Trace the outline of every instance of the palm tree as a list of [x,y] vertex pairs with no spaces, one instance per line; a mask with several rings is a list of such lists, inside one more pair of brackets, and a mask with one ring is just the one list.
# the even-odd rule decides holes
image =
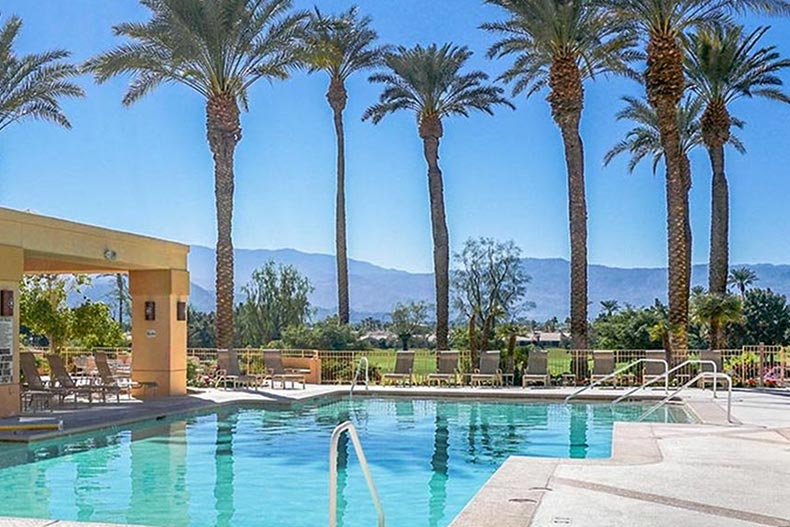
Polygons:
[[667,201],[669,322],[671,329],[671,344],[673,349],[684,350],[688,348],[688,310],[691,270],[691,235],[688,198],[691,182],[688,176],[688,158],[683,155],[677,119],[678,108],[685,91],[683,39],[688,30],[728,20],[731,12],[751,9],[769,12],[789,12],[790,6],[786,0],[600,0],[610,9],[612,16],[638,31],[646,43],[646,68],[644,79],[648,101],[656,113],[666,165],[666,197]]
[[483,24],[483,29],[503,35],[503,39],[492,46],[487,54],[491,57],[516,56],[512,66],[501,75],[500,79],[513,85],[513,96],[526,92],[527,98],[548,86],[549,92],[547,99],[551,107],[552,116],[562,134],[567,170],[570,242],[571,291],[570,298],[572,348],[587,349],[587,285],[587,211],[585,187],[583,142],[579,130],[584,102],[584,81],[609,72],[628,73],[627,63],[639,56],[632,51],[633,39],[613,24],[610,16],[587,0],[486,0],[486,2],[500,7],[507,11],[509,18],[502,22]]
[[444,350],[448,345],[449,301],[449,243],[444,202],[442,173],[439,166],[439,143],[443,133],[443,118],[455,115],[468,116],[470,110],[479,110],[492,115],[494,105],[514,106],[502,96],[504,89],[485,83],[489,77],[482,71],[460,72],[472,54],[468,48],[456,46],[448,43],[440,47],[434,44],[424,47],[418,45],[412,48],[401,46],[384,54],[383,61],[388,71],[375,74],[370,77],[371,82],[385,84],[378,103],[367,109],[362,120],[371,119],[375,125],[389,114],[401,110],[410,110],[416,114],[419,135],[423,142],[424,155],[428,165],[428,178],[434,252],[434,264],[436,299],[436,335],[437,349]]
[[66,128],[71,128],[71,124],[62,110],[59,99],[66,98],[78,98],[84,96],[83,90],[69,80],[79,75],[79,68],[65,61],[71,54],[66,50],[53,50],[38,54],[31,54],[19,56],[14,52],[14,45],[23,23],[19,17],[12,16],[0,27],[0,131],[13,123],[28,119],[39,119],[53,122]]
[[248,106],[248,89],[260,79],[287,79],[291,71],[299,65],[298,44],[303,32],[306,14],[291,11],[292,0],[139,0],[153,15],[148,21],[123,23],[114,27],[114,34],[128,38],[127,42],[88,61],[86,69],[94,73],[97,82],[102,83],[123,73],[134,76],[122,104],[129,106],[162,84],[172,83],[186,85],[206,99],[207,140],[214,159],[215,194],[217,221],[216,272],[216,303],[217,347],[227,349],[233,346],[234,290],[234,258],[231,232],[234,188],[234,155],[236,146],[241,139],[240,106],[246,110]]
[[741,298],[745,297],[746,290],[755,282],[759,280],[756,273],[747,267],[740,267],[742,268],[737,268],[730,271],[728,279],[728,284],[737,288],[740,294]]
[[[653,108],[645,100],[632,97],[623,97],[626,106],[616,114],[616,119],[632,121],[635,126],[628,132],[623,140],[619,142],[605,155],[604,162],[608,166],[618,155],[627,154],[631,155],[627,168],[632,174],[640,162],[647,158],[651,160],[652,170],[655,175],[665,155],[661,143],[657,117]],[[703,101],[699,98],[686,96],[678,108],[677,118],[680,135],[681,150],[687,157],[692,150],[702,144],[702,137],[700,119],[703,109]],[[740,152],[745,152],[742,142],[735,134],[730,134],[728,143]],[[741,121],[733,117],[731,125],[740,128],[744,125]],[[690,169],[687,164],[684,169]],[[691,178],[690,172],[686,177]]]
[[774,46],[758,47],[760,40],[767,31],[767,27],[759,28],[747,35],[742,27],[729,25],[702,29],[688,37],[686,69],[691,89],[704,101],[705,109],[701,119],[701,135],[708,152],[712,168],[711,229],[709,264],[709,291],[718,294],[726,294],[729,259],[728,232],[729,228],[729,193],[725,170],[725,146],[730,139],[732,120],[728,107],[734,101],[743,97],[762,97],[790,104],[790,97],[780,89],[783,83],[777,75],[780,71],[790,66],[790,60],[782,59]]
[[618,301],[613,299],[603,300],[599,302],[603,311],[604,316],[610,317],[621,309]]
[[329,75],[330,83],[326,96],[333,113],[334,123],[337,139],[336,237],[336,250],[338,293],[338,319],[341,324],[347,324],[349,320],[349,294],[346,225],[345,188],[345,144],[343,114],[347,101],[347,93],[345,82],[352,74],[379,65],[384,48],[373,46],[378,34],[370,27],[371,21],[369,17],[358,18],[358,9],[353,7],[338,17],[324,17],[317,8],[312,14],[305,40],[305,60],[311,72],[324,71]]
[[720,349],[723,342],[723,330],[727,323],[737,322],[742,319],[742,303],[739,297],[729,294],[711,293],[694,294],[691,300],[692,318],[695,322],[709,326],[709,345],[712,350]]

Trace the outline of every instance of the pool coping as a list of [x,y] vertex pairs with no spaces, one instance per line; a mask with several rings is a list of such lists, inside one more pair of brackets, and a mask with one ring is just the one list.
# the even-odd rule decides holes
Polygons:
[[[121,408],[126,404],[135,405],[124,409],[123,415],[113,416],[114,406],[104,405],[93,408],[99,415],[80,424],[82,414],[77,410],[68,414],[41,414],[0,420],[3,423],[43,423],[62,420],[62,429],[0,432],[0,443],[34,443],[106,429],[112,430],[147,421],[159,420],[205,412],[235,406],[241,406],[285,409],[322,399],[335,399],[349,394],[349,385],[316,385],[320,390],[306,393],[291,390],[279,391],[224,390],[195,392],[184,397],[155,399],[138,403],[122,403]],[[418,387],[373,386],[368,389],[361,388],[354,393],[353,397],[374,397],[378,396],[418,398],[497,400],[514,402],[533,401],[560,401],[565,399],[569,393],[552,389],[442,388]],[[618,390],[610,393],[590,392],[574,398],[580,402],[609,402],[621,394]],[[665,396],[658,394],[644,393],[631,396],[628,401],[640,402],[661,400]],[[223,394],[224,400],[204,398],[200,396],[209,393]],[[681,397],[675,397],[670,403],[686,405]],[[77,424],[70,423],[77,416]]]

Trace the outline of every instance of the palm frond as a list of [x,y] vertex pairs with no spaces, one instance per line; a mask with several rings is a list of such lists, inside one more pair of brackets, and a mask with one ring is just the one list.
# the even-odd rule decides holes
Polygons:
[[22,27],[22,21],[17,17],[9,17],[0,28],[0,131],[11,124],[26,119],[35,119],[49,121],[69,129],[71,125],[60,105],[60,100],[68,98],[78,98],[84,96],[83,89],[72,81],[80,74],[79,68],[66,61],[70,55],[66,50],[53,50],[37,54],[17,55],[14,50],[15,41]]

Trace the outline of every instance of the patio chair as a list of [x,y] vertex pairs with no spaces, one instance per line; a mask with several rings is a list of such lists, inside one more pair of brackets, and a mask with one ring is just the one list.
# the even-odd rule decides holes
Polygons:
[[98,393],[105,400],[105,392],[101,386],[89,384],[78,385],[73,379],[68,372],[61,356],[56,354],[47,354],[46,358],[50,368],[51,378],[50,385],[59,388],[57,394],[62,405],[68,395],[73,395],[75,403],[78,401],[78,396],[87,396],[89,405],[93,403],[93,394]]
[[[593,383],[601,381],[614,372],[615,368],[615,361],[614,352],[610,351],[597,351],[593,353],[593,370],[590,381]],[[610,384],[615,388],[617,385],[617,378],[612,375],[604,384]]]
[[443,382],[448,385],[452,384],[457,385],[458,381],[458,370],[460,355],[459,351],[440,351],[438,354],[438,365],[437,372],[429,374],[427,378],[429,386],[435,382],[438,386]]
[[278,350],[264,350],[264,361],[267,372],[272,384],[272,388],[275,388],[276,381],[281,381],[283,389],[286,389],[286,382],[291,381],[291,388],[295,388],[296,381],[302,384],[302,389],[306,389],[306,379],[305,370],[284,367],[282,357],[282,351]]
[[533,381],[542,382],[545,387],[549,387],[551,383],[551,377],[548,368],[548,353],[541,350],[533,349],[528,351],[528,358],[526,370],[522,376],[522,387],[526,387],[528,383]]
[[236,350],[217,350],[217,369],[214,375],[214,383],[215,387],[223,386],[227,388],[228,383],[231,383],[234,389],[240,386],[256,388],[263,386],[264,382],[269,377],[266,375],[255,375],[242,372],[239,363],[238,354]]
[[126,394],[131,399],[132,388],[139,387],[128,378],[118,377],[113,374],[106,353],[96,351],[94,354],[95,365],[102,384],[100,385],[103,389],[105,398],[108,393],[116,395],[117,402],[120,402],[120,394]]
[[489,351],[481,352],[479,360],[479,367],[474,373],[470,374],[470,382],[472,386],[481,386],[485,383],[495,386],[502,386],[502,372],[500,368],[500,351],[495,351]]
[[386,381],[391,380],[393,381],[398,380],[402,384],[407,383],[410,387],[413,383],[414,379],[413,372],[415,353],[412,351],[400,351],[396,353],[395,370],[390,373],[384,373],[382,376],[382,385],[387,383]]
[[47,409],[51,410],[51,400],[57,394],[57,390],[48,387],[39,374],[34,354],[30,352],[20,352],[20,366],[25,382],[21,396],[23,411],[30,409]]
[[[716,372],[720,373],[724,373],[722,355],[720,350],[700,350],[700,360],[711,361],[715,363],[716,367]],[[715,381],[720,385],[724,382],[720,380],[712,378],[703,378],[698,381],[698,387],[705,389],[704,388],[709,385],[712,386]],[[700,372],[713,372],[714,370],[713,365],[706,363],[700,363]]]
[[[643,384],[660,378],[663,378],[666,371],[664,364],[656,362],[646,362],[644,365]],[[666,354],[664,350],[647,350],[645,353],[645,358],[656,360],[666,360]],[[658,387],[662,387],[664,384],[657,381],[651,386]]]

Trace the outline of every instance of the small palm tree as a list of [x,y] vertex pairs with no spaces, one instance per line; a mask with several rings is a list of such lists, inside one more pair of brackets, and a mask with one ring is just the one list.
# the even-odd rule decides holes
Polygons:
[[709,345],[712,350],[720,349],[724,341],[724,329],[727,323],[738,322],[742,319],[742,304],[740,298],[731,294],[707,293],[698,293],[692,296],[691,303],[692,318],[696,323],[707,325],[709,329]]
[[72,128],[60,105],[60,98],[78,98],[84,96],[84,91],[70,80],[79,74],[79,68],[65,61],[71,54],[66,50],[54,50],[38,54],[31,54],[19,56],[14,52],[14,45],[23,23],[19,17],[12,16],[0,27],[0,130],[14,123],[27,119],[39,119],[53,122],[66,128]]
[[613,299],[604,300],[600,301],[600,304],[603,311],[604,316],[610,317],[620,310],[620,306],[618,301]]
[[277,80],[287,79],[293,69],[300,65],[298,51],[306,14],[292,11],[292,0],[139,0],[152,13],[149,21],[123,23],[114,27],[116,36],[128,37],[129,41],[88,61],[86,67],[100,84],[123,73],[135,76],[123,100],[123,105],[130,105],[163,84],[173,83],[188,86],[206,100],[207,139],[213,155],[217,222],[216,271],[216,301],[217,347],[227,349],[233,347],[234,291],[234,259],[232,239],[232,222],[234,187],[234,156],[236,146],[241,139],[240,107],[247,109],[249,88],[260,79]]
[[383,61],[388,71],[372,75],[369,81],[385,85],[378,103],[365,110],[363,120],[371,119],[375,125],[389,114],[401,110],[409,110],[416,114],[419,135],[423,142],[424,154],[428,167],[428,178],[434,252],[434,264],[436,295],[436,335],[437,349],[443,350],[448,348],[449,304],[449,244],[443,192],[443,177],[438,163],[440,139],[443,135],[443,119],[455,115],[468,116],[471,109],[492,114],[495,105],[513,106],[503,95],[503,89],[486,83],[488,76],[481,71],[461,72],[472,53],[468,48],[455,46],[449,43],[440,47],[434,44],[424,47],[418,45],[412,48],[400,47],[384,54]]
[[745,297],[746,290],[758,280],[757,274],[752,270],[746,267],[742,267],[740,268],[732,269],[729,274],[728,279],[728,284],[735,287],[739,291],[741,298]]
[[[657,173],[664,156],[656,114],[653,108],[643,99],[632,97],[623,97],[626,106],[616,114],[617,120],[632,121],[635,126],[628,132],[623,140],[618,143],[605,155],[604,162],[607,166],[617,157],[626,153],[631,156],[627,166],[631,174],[643,159],[651,159],[653,175]],[[687,156],[702,143],[700,119],[703,109],[703,101],[699,98],[687,96],[678,107],[678,128],[680,133],[681,151]],[[740,152],[745,152],[743,144],[735,134],[731,134],[727,142]],[[744,124],[732,116],[732,125],[740,129]],[[683,169],[690,169],[689,164]],[[689,172],[688,179],[692,178]]]
[[311,17],[305,39],[304,59],[311,72],[324,71],[329,75],[330,83],[326,96],[333,113],[337,142],[336,234],[336,250],[338,293],[338,319],[341,324],[347,324],[349,320],[349,295],[347,249],[345,193],[345,142],[343,116],[348,97],[345,82],[354,73],[377,66],[380,62],[384,48],[374,45],[378,35],[370,26],[372,20],[368,17],[358,18],[358,8],[353,7],[338,17],[326,17],[316,8]]
[[755,10],[766,12],[790,12],[790,4],[785,0],[601,0],[615,19],[637,31],[646,45],[646,68],[644,79],[648,102],[655,110],[666,164],[669,316],[672,333],[671,343],[673,349],[684,350],[688,348],[688,313],[691,272],[691,231],[689,217],[689,193],[691,182],[688,178],[688,159],[683,154],[677,120],[678,107],[683,98],[686,86],[684,74],[684,52],[682,41],[689,30],[728,20],[732,12]]
[[696,93],[705,106],[701,121],[701,135],[709,155],[713,172],[712,187],[711,234],[709,260],[709,289],[712,293],[725,294],[729,264],[729,192],[725,169],[725,145],[730,141],[732,121],[728,107],[735,100],[745,97],[762,97],[790,104],[790,96],[780,89],[783,83],[777,73],[790,66],[790,60],[782,59],[774,46],[758,47],[768,28],[764,26],[746,35],[741,26],[719,26],[704,28],[688,37],[686,69],[691,89]]
[[600,74],[615,73],[630,73],[627,63],[639,56],[631,50],[635,40],[613,22],[612,17],[588,0],[486,0],[486,2],[500,7],[506,11],[509,18],[502,22],[483,24],[483,29],[502,35],[503,39],[492,46],[487,54],[491,57],[516,56],[512,65],[499,79],[513,84],[513,96],[525,92],[528,97],[548,87],[552,117],[560,129],[564,145],[567,170],[569,209],[571,288],[570,295],[572,348],[587,349],[587,210],[585,190],[583,142],[579,130],[584,102],[584,82]]

